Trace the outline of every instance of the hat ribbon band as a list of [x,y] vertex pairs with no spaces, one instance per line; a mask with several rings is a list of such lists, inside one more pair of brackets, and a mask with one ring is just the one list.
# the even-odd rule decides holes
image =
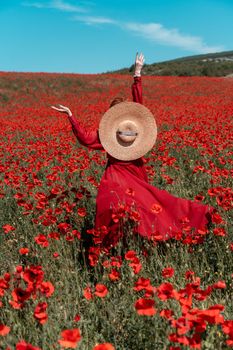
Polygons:
[[129,131],[119,131],[117,132],[119,135],[130,136],[136,136],[139,134],[137,132]]

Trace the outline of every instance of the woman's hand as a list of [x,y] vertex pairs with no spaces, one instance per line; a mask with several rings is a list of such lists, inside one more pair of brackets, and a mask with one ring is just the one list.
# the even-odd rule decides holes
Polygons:
[[136,54],[135,65],[135,71],[134,76],[141,76],[141,70],[144,64],[145,59],[143,54],[141,53],[138,57],[138,53]]
[[52,109],[53,107],[53,109],[63,113],[69,114],[67,115],[72,116],[72,113],[69,108],[64,106],[60,104],[58,104],[59,108],[54,106],[51,106]]

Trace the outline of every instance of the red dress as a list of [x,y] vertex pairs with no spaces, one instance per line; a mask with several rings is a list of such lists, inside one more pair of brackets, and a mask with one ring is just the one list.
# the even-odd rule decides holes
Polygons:
[[[96,200],[96,212],[95,229],[105,226],[109,229],[109,233],[105,239],[106,245],[113,245],[118,241],[119,227],[118,219],[125,216],[127,211],[132,221],[136,223],[135,231],[141,235],[150,238],[153,236],[160,240],[166,240],[183,231],[190,232],[190,229],[204,229],[206,225],[210,220],[210,215],[214,208],[193,201],[176,197],[164,190],[161,190],[149,184],[146,172],[144,166],[143,158],[131,161],[123,161],[115,159],[108,154],[108,160],[106,168],[101,180]],[[84,129],[74,117],[69,117],[75,135],[81,144],[96,150],[103,149],[98,136],[98,130],[94,131],[88,131]],[[132,87],[133,101],[135,102],[142,103],[142,94],[141,77],[135,77]]]

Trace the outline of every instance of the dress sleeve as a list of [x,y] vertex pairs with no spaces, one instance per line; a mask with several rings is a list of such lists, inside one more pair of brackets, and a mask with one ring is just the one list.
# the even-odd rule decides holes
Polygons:
[[134,79],[134,81],[132,85],[132,91],[133,101],[139,103],[143,104],[142,99],[142,88],[141,77],[135,76]]
[[98,131],[97,129],[93,131],[89,131],[84,128],[74,117],[75,116],[68,116],[70,123],[71,123],[73,132],[77,139],[78,139],[79,143],[92,149],[98,150],[102,150],[104,149],[101,143],[100,142]]

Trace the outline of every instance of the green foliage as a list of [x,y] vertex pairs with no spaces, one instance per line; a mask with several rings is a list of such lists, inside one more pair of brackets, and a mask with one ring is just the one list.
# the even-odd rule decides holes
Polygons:
[[[212,54],[191,56],[164,62],[151,64],[145,64],[143,70],[144,75],[171,76],[204,76],[215,77],[225,76],[233,74],[233,51],[229,51],[227,52]],[[118,71],[116,73],[125,74],[130,74],[133,72],[134,66],[133,64],[130,68],[125,68]]]

